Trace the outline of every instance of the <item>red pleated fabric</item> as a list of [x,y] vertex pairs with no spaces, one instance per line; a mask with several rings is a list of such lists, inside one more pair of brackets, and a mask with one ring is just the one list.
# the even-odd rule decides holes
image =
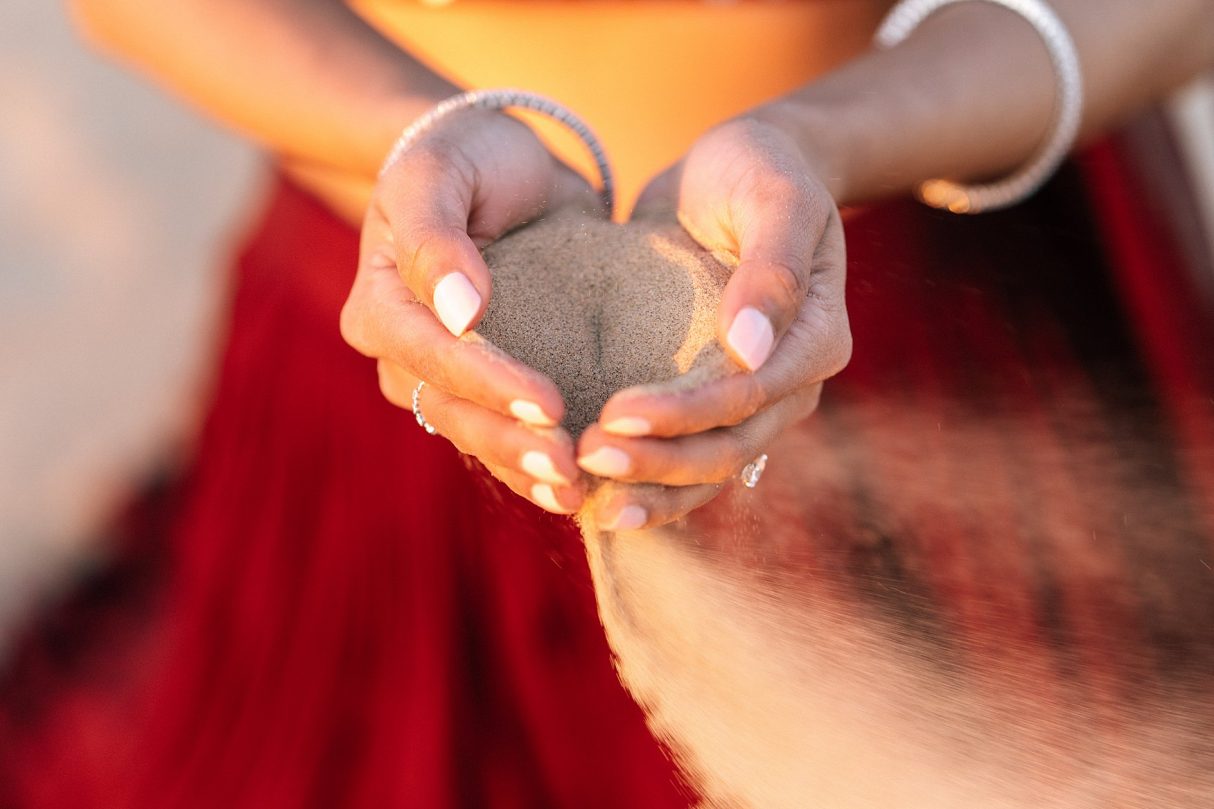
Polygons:
[[39,718],[37,732],[13,746],[15,712],[1,734],[11,750],[2,767],[14,806],[112,807],[493,807],[685,807],[690,802],[663,750],[649,736],[639,710],[618,684],[597,618],[579,537],[571,521],[547,515],[503,489],[379,395],[374,364],[342,343],[336,323],[356,262],[357,234],[289,183],[280,183],[241,258],[228,338],[197,457],[178,495],[171,527],[171,573],[152,625],[118,638],[97,655],[116,670],[106,682],[90,671]]
[[[126,549],[113,569],[31,628],[0,680],[0,807],[110,809],[484,808],[489,809],[674,809],[694,802],[615,677],[575,528],[519,500],[379,396],[374,364],[343,344],[336,325],[356,261],[357,235],[299,189],[280,181],[240,257],[227,336],[207,418],[189,473],[135,507],[115,532]],[[1083,501],[1033,490],[1032,470],[1072,462],[1047,402],[1079,383],[1101,402],[1128,383],[1184,424],[1168,435],[1196,500],[1214,487],[1207,471],[1186,451],[1214,422],[1210,409],[1192,405],[1194,391],[1214,391],[1210,362],[1193,344],[1214,334],[1174,255],[1151,246],[1162,238],[1141,210],[1115,153],[1096,151],[1088,166],[1090,197],[1072,169],[1035,201],[1009,213],[964,220],[900,202],[849,219],[850,305],[857,349],[852,366],[829,386],[820,422],[846,434],[846,405],[859,401],[996,399],[1038,416],[1034,451],[1007,468],[1005,508],[985,517],[1012,536],[1029,508],[1047,529],[1052,509],[1083,510]],[[1040,625],[1029,606],[983,615],[990,601],[975,578],[944,574],[975,563],[975,554],[1001,554],[1002,587],[1021,587],[1031,552],[1014,544],[980,548],[966,542],[971,528],[924,512],[917,544],[937,564],[921,578],[964,628],[994,625],[1031,636]],[[1097,598],[1078,587],[1063,595],[1073,624],[1108,619],[1084,611]],[[1136,293],[1145,277],[1170,279],[1145,300]],[[1117,651],[1084,647],[1092,671]],[[927,434],[914,436],[921,452],[948,453]],[[1087,215],[1093,202],[1107,228],[1095,229]],[[882,469],[860,470],[879,489]]]

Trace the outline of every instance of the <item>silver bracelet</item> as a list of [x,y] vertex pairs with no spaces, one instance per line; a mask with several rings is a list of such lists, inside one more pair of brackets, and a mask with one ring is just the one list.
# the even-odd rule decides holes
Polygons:
[[[1052,131],[1037,153],[1020,170],[1008,177],[993,183],[970,185],[940,179],[923,182],[916,191],[919,199],[929,205],[958,213],[976,213],[1009,207],[1029,197],[1045,183],[1065,158],[1073,145],[1080,127],[1083,104],[1082,76],[1076,47],[1067,29],[1047,2],[1040,0],[984,0],[1002,6],[1020,15],[1035,28],[1047,48],[1057,78],[1057,97]],[[902,0],[883,21],[874,38],[880,47],[889,48],[899,44],[930,15],[941,8],[964,0]]]
[[539,112],[563,124],[576,134],[587,147],[595,162],[602,183],[600,194],[609,214],[613,211],[614,195],[614,180],[605,152],[596,136],[584,122],[563,105],[537,94],[513,89],[494,89],[469,91],[444,100],[405,128],[389,152],[379,172],[381,178],[423,134],[444,118],[456,112],[471,108],[494,110],[503,110],[509,108],[523,108]]

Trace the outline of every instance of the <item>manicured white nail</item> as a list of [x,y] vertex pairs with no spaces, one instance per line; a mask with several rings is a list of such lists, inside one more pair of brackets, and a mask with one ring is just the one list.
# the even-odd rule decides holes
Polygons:
[[603,425],[603,430],[610,434],[625,437],[636,437],[649,435],[652,430],[652,425],[647,419],[636,417],[622,417],[613,420]]
[[770,320],[758,310],[752,307],[745,307],[736,314],[727,334],[728,344],[748,368],[753,371],[758,369],[768,358],[774,342],[774,332]]
[[461,336],[466,330],[479,310],[482,301],[481,297],[467,277],[460,272],[452,272],[442,277],[435,287],[433,297],[435,309],[443,325],[456,337]]
[[590,473],[601,477],[614,478],[622,476],[628,473],[632,465],[629,455],[618,448],[607,446],[603,446],[588,455],[578,458],[577,462],[579,466]]
[[570,485],[570,481],[557,470],[551,457],[546,453],[536,450],[532,450],[524,453],[521,460],[521,466],[524,472],[539,480],[547,483],[566,486]]
[[509,406],[510,412],[518,419],[533,426],[550,427],[556,425],[556,421],[545,413],[541,407],[536,403],[521,399],[512,401]]
[[646,510],[638,505],[627,505],[621,509],[610,523],[604,527],[608,530],[619,531],[628,531],[635,530],[644,525],[648,518]]
[[572,513],[571,510],[564,507],[559,503],[551,486],[545,483],[537,483],[532,486],[531,491],[532,499],[549,512],[560,514],[567,514]]

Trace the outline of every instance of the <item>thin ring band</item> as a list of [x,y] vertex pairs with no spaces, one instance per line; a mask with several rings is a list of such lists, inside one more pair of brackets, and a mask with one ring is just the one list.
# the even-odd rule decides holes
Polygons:
[[590,128],[570,110],[557,102],[537,94],[515,89],[471,90],[444,100],[405,128],[389,152],[379,173],[381,178],[421,136],[442,119],[458,111],[471,108],[494,110],[513,108],[529,109],[543,114],[563,124],[578,136],[588,149],[595,162],[602,184],[600,195],[610,216],[614,206],[614,179],[603,147]]
[[[977,213],[1009,207],[1029,197],[1045,183],[1066,157],[1074,143],[1081,125],[1083,104],[1082,74],[1077,49],[1067,28],[1045,0],[982,0],[1002,6],[1019,15],[1034,27],[1048,51],[1056,77],[1057,89],[1056,112],[1052,131],[1035,155],[1019,170],[1007,178],[987,184],[965,185],[944,179],[930,180],[919,185],[918,198],[926,204],[956,213]],[[881,48],[890,48],[900,43],[930,15],[943,7],[968,0],[903,0],[885,17],[874,38]]]
[[419,381],[412,394],[412,410],[418,425],[424,429],[426,433],[433,436],[437,433],[437,429],[426,420],[421,410],[419,400],[421,391],[426,384],[424,381]]

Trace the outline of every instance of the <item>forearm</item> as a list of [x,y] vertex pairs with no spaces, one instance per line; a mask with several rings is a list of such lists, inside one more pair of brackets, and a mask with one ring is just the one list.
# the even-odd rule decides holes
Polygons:
[[458,89],[389,42],[337,0],[175,0],[147,3],[137,0],[75,0],[74,11],[88,33],[103,46],[147,71],[215,116],[288,158],[371,178],[401,127],[441,99]]
[[[976,181],[1012,170],[1030,157],[1052,124],[1056,81],[1047,53],[1036,32],[1018,16],[988,2],[968,2],[947,8],[930,17],[901,45],[886,52],[873,52],[757,113],[787,130],[821,171],[839,202],[847,204],[903,193],[924,180],[937,177]],[[1102,132],[1199,72],[1214,66],[1214,3],[1209,0],[1169,0],[1147,4],[1137,0],[1054,0],[1053,6],[1068,27],[1077,47],[1084,78],[1085,103],[1081,138]]]

